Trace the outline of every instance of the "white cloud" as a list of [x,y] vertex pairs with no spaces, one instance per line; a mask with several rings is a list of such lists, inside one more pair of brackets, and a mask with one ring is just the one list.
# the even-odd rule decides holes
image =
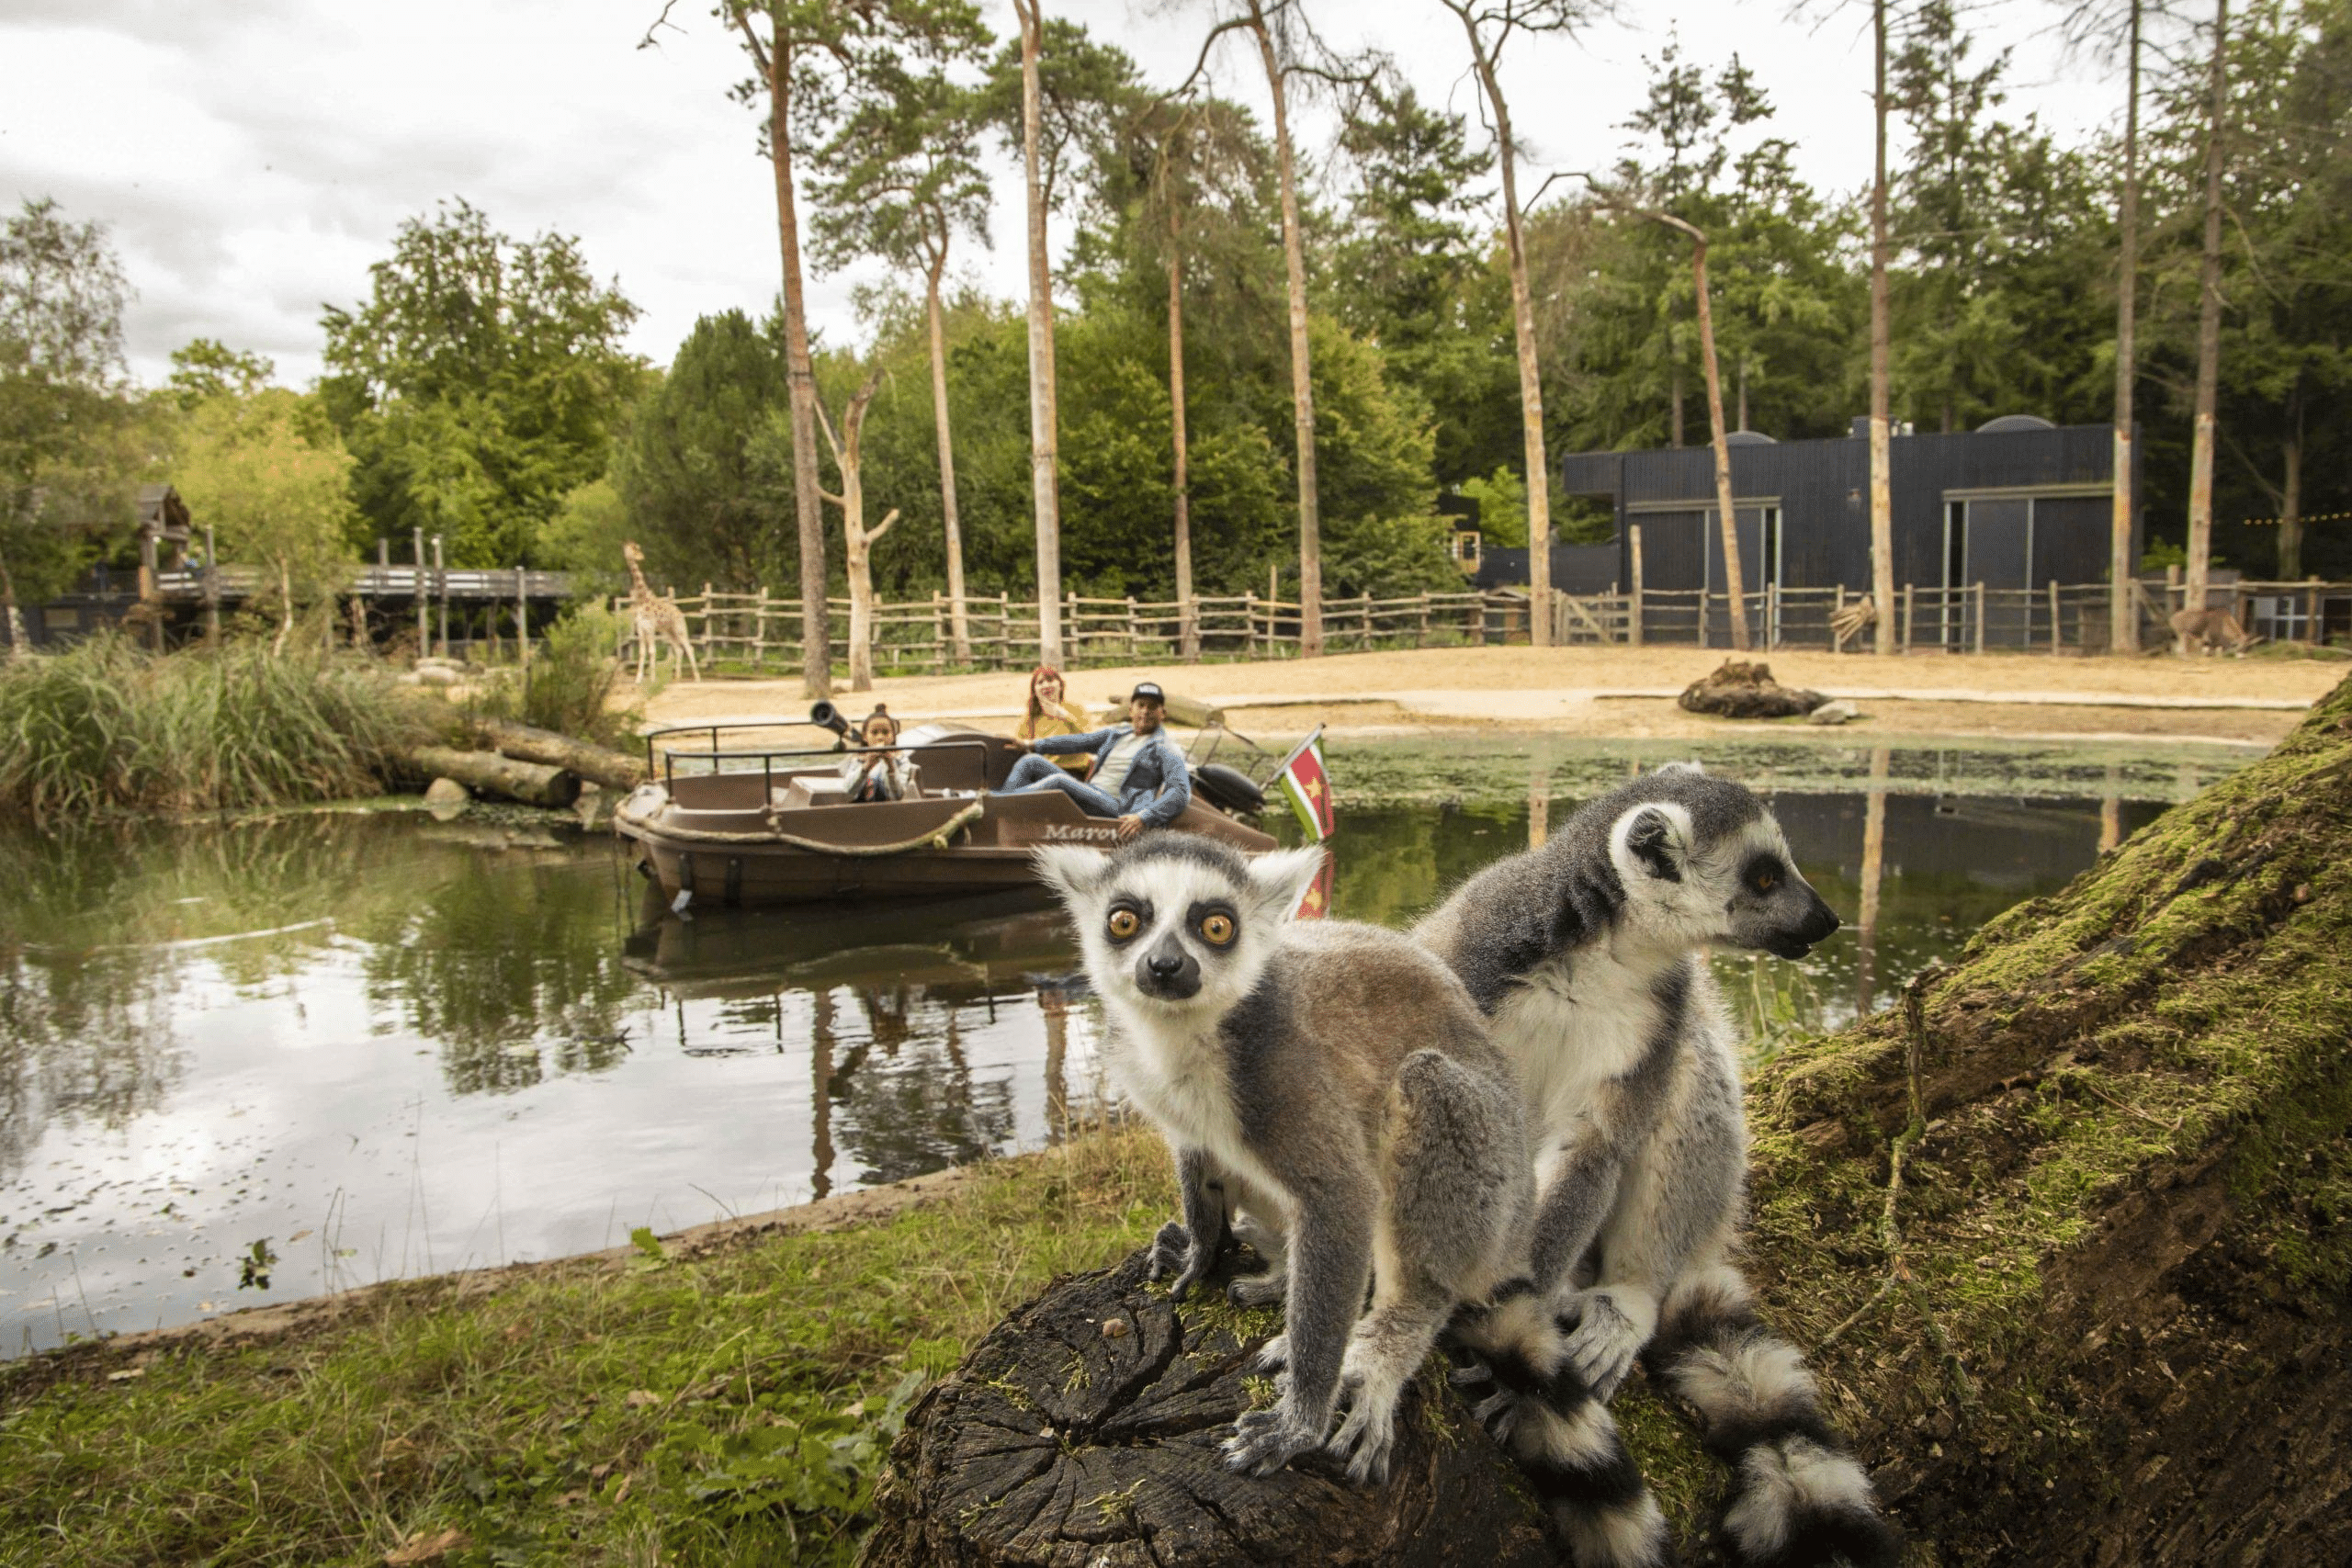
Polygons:
[[[659,0],[418,0],[392,8],[307,0],[205,6],[140,0],[17,0],[0,22],[0,201],[54,195],[71,216],[108,224],[140,297],[127,323],[135,372],[158,380],[172,349],[198,333],[271,355],[293,383],[318,373],[321,306],[356,300],[400,221],[461,195],[510,233],[577,233],[591,264],[645,309],[631,346],[664,362],[699,314],[734,307],[763,311],[778,288],[773,189],[752,112],[729,98],[744,57],[698,4],[676,8],[686,30],[638,51]],[[1687,54],[1711,67],[1736,47],[1781,107],[1774,131],[1799,141],[1800,171],[1824,187],[1851,188],[1868,175],[1867,54],[1853,15],[1809,28],[1773,6],[1712,0],[1568,41],[1521,40],[1506,72],[1521,137],[1543,168],[1606,167],[1645,85],[1642,61],[1677,23]],[[1427,96],[1475,112],[1456,23],[1430,0],[1324,1],[1317,15],[1335,42],[1387,48]],[[1197,53],[1201,13],[1112,0],[1065,0],[1064,9],[1133,52],[1152,80],[1173,83]],[[2104,83],[2055,83],[2036,18],[2014,7],[1979,20],[1988,34],[2021,45],[2013,113],[2037,107],[2069,131],[2107,116],[2116,93]],[[967,256],[968,273],[999,295],[1023,292],[1018,177],[1010,159],[997,158],[997,248]],[[851,275],[811,280],[812,315],[829,338],[854,337]],[[1216,61],[1220,89],[1264,108],[1255,59],[1231,40]],[[1329,112],[1307,105],[1295,117],[1304,142],[1329,139]],[[990,24],[1011,32],[1011,6],[989,0]]]

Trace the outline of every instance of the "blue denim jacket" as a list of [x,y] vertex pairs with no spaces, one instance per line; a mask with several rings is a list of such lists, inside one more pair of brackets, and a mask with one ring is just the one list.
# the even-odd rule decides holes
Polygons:
[[[1165,828],[1183,813],[1193,795],[1184,756],[1163,728],[1148,736],[1135,757],[1119,798],[1120,814],[1138,816],[1148,827]],[[1124,724],[1093,732],[1041,738],[1032,744],[1036,752],[1048,755],[1092,752],[1098,766],[1120,740],[1131,734],[1132,726]]]

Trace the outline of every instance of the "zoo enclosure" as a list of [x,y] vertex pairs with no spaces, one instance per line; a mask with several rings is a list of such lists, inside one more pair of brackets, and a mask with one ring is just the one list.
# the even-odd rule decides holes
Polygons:
[[[1906,652],[2038,652],[2079,655],[2107,651],[2109,586],[2052,583],[2034,589],[1905,587],[1896,597],[1897,647]],[[1528,643],[1529,595],[1492,590],[1323,601],[1324,642],[1328,652]],[[1647,590],[1551,596],[1554,642],[1566,646],[1655,644],[1729,648],[1733,604],[1724,592]],[[673,595],[699,659],[757,671],[797,669],[802,650],[798,598],[721,592],[707,585],[700,594]],[[1072,665],[1180,660],[1187,602],[1070,595],[1060,605],[1066,663]],[[2209,588],[2211,607],[2232,609],[2251,636],[2285,642],[2352,641],[2352,582],[2241,582]],[[1782,588],[1774,583],[1740,598],[1754,649],[1868,648],[1871,635],[1853,620],[1869,597],[1848,588]],[[1299,649],[1298,603],[1250,594],[1196,597],[1189,602],[1202,659],[1295,658]],[[926,600],[874,603],[872,618],[874,663],[884,673],[954,667],[950,599],[936,593]],[[1001,595],[965,598],[972,669],[1022,669],[1038,661],[1037,603]],[[2186,603],[2178,582],[2133,581],[2127,585],[2138,609],[2143,648],[2161,650],[2172,642],[2167,617]],[[829,636],[836,649],[846,645],[850,602],[829,599]],[[623,654],[635,658],[634,635],[624,639]]]

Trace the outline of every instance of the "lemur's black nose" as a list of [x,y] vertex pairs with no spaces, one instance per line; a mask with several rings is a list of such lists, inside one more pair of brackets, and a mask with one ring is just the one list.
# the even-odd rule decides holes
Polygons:
[[1181,954],[1161,953],[1150,956],[1148,961],[1149,970],[1154,976],[1164,980],[1172,978],[1182,971],[1184,961]]

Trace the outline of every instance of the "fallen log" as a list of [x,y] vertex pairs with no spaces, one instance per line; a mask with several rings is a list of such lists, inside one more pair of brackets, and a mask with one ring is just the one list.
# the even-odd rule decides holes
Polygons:
[[650,773],[643,759],[545,729],[502,719],[478,718],[473,721],[473,731],[484,746],[508,758],[561,768],[613,792],[626,793],[645,782]]
[[1356,1489],[1327,1457],[1311,1455],[1268,1477],[1245,1477],[1227,1470],[1219,1449],[1238,1413],[1272,1398],[1273,1385],[1252,1358],[1280,1321],[1274,1310],[1238,1311],[1225,1302],[1223,1273],[1213,1277],[1179,1307],[1146,1279],[1144,1252],[1113,1269],[1062,1280],[1002,1324],[911,1411],[876,1501],[881,1522],[865,1547],[865,1568],[1148,1567],[1179,1563],[1193,1568],[1279,1562],[1439,1568],[1515,1568],[1555,1562],[1518,1476],[1432,1367],[1409,1390],[1400,1409],[1391,1481],[1375,1490]]
[[424,778],[447,777],[479,793],[495,794],[529,805],[559,808],[570,808],[581,794],[580,775],[563,768],[512,759],[489,751],[462,750],[446,747],[422,746],[411,749],[403,757],[407,764]]

